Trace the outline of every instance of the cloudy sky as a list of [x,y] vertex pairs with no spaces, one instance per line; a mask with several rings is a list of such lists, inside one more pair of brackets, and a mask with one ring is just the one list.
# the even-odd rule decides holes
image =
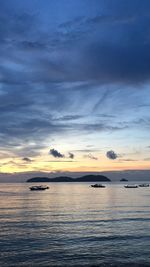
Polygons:
[[44,0],[21,1],[17,0],[0,1],[0,127],[0,169],[1,175],[29,172],[87,172],[134,170],[150,170],[150,142],[149,138],[150,124],[150,0],[144,0],[91,0]]

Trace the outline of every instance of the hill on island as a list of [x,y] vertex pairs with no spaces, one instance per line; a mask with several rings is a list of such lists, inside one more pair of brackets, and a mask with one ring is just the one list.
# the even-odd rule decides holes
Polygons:
[[86,175],[81,177],[75,178],[74,178],[63,176],[53,178],[41,177],[36,177],[28,179],[26,182],[43,182],[41,183],[46,182],[110,182],[111,180],[105,176],[101,175]]

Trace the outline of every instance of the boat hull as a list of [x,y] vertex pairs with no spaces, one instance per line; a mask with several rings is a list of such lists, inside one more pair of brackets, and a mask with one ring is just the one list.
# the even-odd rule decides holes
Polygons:
[[94,184],[96,185],[91,185],[91,187],[96,188],[105,188],[105,186],[104,185]]
[[47,186],[33,186],[29,188],[31,189],[29,190],[34,191],[43,191],[47,189],[49,189],[49,187]]
[[128,185],[123,187],[127,188],[138,188],[138,186],[130,186],[129,187]]

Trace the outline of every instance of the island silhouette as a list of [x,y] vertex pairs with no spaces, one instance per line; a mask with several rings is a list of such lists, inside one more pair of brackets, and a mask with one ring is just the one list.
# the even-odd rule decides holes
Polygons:
[[42,182],[111,182],[111,180],[105,176],[101,175],[84,175],[86,176],[82,176],[77,178],[73,178],[65,176],[61,176],[53,178],[43,177],[34,177],[27,180],[26,182],[31,183],[40,182],[44,183]]

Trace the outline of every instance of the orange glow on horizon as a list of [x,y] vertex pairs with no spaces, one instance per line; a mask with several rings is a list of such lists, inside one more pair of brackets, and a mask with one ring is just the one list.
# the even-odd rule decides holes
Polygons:
[[104,159],[100,161],[99,160],[95,161],[90,160],[74,161],[49,161],[51,160],[39,161],[42,159],[38,158],[37,159],[30,163],[24,163],[18,159],[17,158],[15,162],[11,161],[5,162],[2,166],[0,170],[0,173],[12,173],[33,172],[84,172],[94,172],[113,171],[134,170],[149,170],[150,166],[149,161],[140,161],[122,162],[124,161],[120,162],[118,160],[114,160]]

